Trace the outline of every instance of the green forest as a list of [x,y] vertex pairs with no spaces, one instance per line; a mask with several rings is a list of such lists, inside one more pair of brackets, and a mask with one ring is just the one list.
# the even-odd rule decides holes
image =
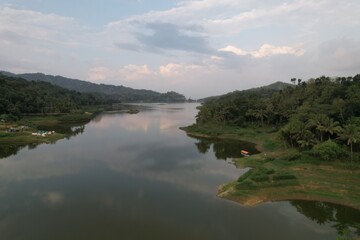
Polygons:
[[111,104],[114,100],[110,97],[95,93],[81,93],[65,89],[45,82],[35,81],[28,81],[20,78],[10,77],[0,74],[0,114],[2,119],[16,120],[27,114],[43,114],[68,113],[80,110],[84,106],[106,104]]
[[229,125],[246,128],[251,127],[264,127],[278,132],[278,137],[289,147],[293,147],[302,150],[311,150],[312,154],[324,160],[341,159],[354,159],[353,153],[360,151],[358,140],[360,140],[360,74],[353,77],[342,77],[332,78],[324,76],[306,81],[299,79],[291,79],[292,84],[280,90],[276,90],[268,88],[263,88],[241,91],[236,91],[204,102],[199,108],[199,112],[196,118],[196,124],[203,127],[208,124]]

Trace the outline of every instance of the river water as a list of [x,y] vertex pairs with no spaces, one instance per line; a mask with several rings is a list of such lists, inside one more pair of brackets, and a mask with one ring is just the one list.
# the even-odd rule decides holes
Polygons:
[[339,230],[345,227],[355,232],[360,221],[359,212],[343,207],[326,203],[297,201],[269,203],[254,207],[247,207],[215,197],[218,185],[237,179],[245,170],[235,168],[231,160],[242,148],[251,149],[252,146],[245,143],[201,141],[188,136],[178,128],[193,123],[196,115],[196,104],[150,104],[138,114],[108,113],[102,114],[86,125],[79,135],[50,144],[43,144],[36,147],[22,149],[13,155],[0,159],[0,240],[43,240],[142,239],[198,239],[244,240],[251,239],[298,240],[311,239],[336,239]]

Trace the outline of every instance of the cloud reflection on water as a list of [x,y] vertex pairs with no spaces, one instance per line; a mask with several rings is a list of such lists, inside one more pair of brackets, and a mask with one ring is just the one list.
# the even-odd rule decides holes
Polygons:
[[[191,124],[196,113],[193,105],[185,105],[184,110],[168,109],[166,105],[161,105],[154,111],[144,111],[136,115],[118,114],[104,114],[95,121],[88,124],[84,133],[68,140],[62,140],[53,145],[42,145],[32,150],[26,148],[14,156],[0,160],[0,198],[3,203],[0,207],[0,233],[15,231],[21,226],[29,227],[26,232],[34,233],[35,226],[59,227],[49,221],[60,222],[63,226],[78,227],[79,222],[84,223],[81,233],[90,233],[86,236],[94,237],[91,233],[100,233],[100,229],[108,232],[118,230],[120,226],[125,226],[121,234],[130,227],[152,226],[155,230],[173,227],[170,232],[183,233],[185,228],[188,237],[192,229],[199,230],[206,239],[236,239],[243,234],[248,237],[254,234],[250,228],[260,220],[270,224],[261,225],[263,233],[259,232],[259,239],[274,231],[273,226],[277,227],[286,225],[291,231],[303,234],[296,239],[311,239],[304,236],[313,232],[307,225],[315,225],[309,220],[293,217],[295,210],[279,216],[277,207],[285,204],[271,205],[266,204],[258,208],[246,209],[214,198],[218,185],[237,178],[242,171],[222,160],[218,161],[212,149],[205,153],[200,153],[195,144],[198,140],[189,138],[178,127]],[[295,224],[289,224],[289,219],[293,220]],[[244,227],[240,231],[237,226]],[[288,203],[285,208],[291,208]],[[37,221],[32,220],[37,217]]]

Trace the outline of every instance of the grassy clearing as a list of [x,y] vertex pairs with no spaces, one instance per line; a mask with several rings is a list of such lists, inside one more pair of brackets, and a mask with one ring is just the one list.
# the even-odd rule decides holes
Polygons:
[[236,201],[242,204],[250,206],[269,201],[290,200],[312,200],[330,202],[349,206],[360,209],[360,170],[350,170],[337,163],[320,164],[318,163],[312,164],[307,161],[299,160],[289,163],[287,160],[279,159],[268,161],[266,157],[253,156],[236,160],[237,165],[243,167],[251,167],[252,169],[242,176],[236,181],[219,187],[219,196]]
[[[26,146],[35,147],[39,144],[46,143],[54,143],[59,140],[77,134],[84,130],[80,128],[76,131],[71,130],[72,127],[77,127],[86,124],[100,112],[121,109],[125,111],[133,108],[131,105],[116,104],[112,106],[110,105],[84,106],[82,110],[67,114],[37,115],[27,116],[23,117],[19,122],[0,122],[0,158],[6,157],[17,153],[18,150]],[[56,133],[45,137],[39,136],[34,136],[31,134],[38,131],[55,131]],[[27,127],[18,132],[9,132],[9,128],[20,128],[22,125]]]
[[220,186],[218,191],[218,195],[223,198],[229,199],[245,205],[251,206],[269,201],[294,200],[309,200],[329,202],[348,206],[360,209],[360,168],[341,161],[324,162],[317,159],[311,155],[305,152],[300,152],[295,149],[285,148],[278,138],[275,131],[261,128],[259,129],[245,129],[229,126],[221,126],[209,124],[201,127],[194,125],[181,129],[186,131],[188,135],[206,137],[228,138],[253,142],[257,144],[257,147],[262,153],[235,160],[235,165],[240,168],[251,168],[248,172],[241,176],[236,181]]
[[280,148],[282,143],[278,139],[277,134],[271,129],[265,129],[260,128],[256,129],[246,128],[241,128],[236,126],[222,125],[211,123],[199,126],[197,125],[193,125],[186,127],[180,128],[185,131],[188,135],[198,137],[204,137],[224,139],[231,139],[251,142],[257,144],[257,149],[262,152],[272,152],[276,151]]
[[[91,113],[80,114],[79,112],[74,114],[39,116],[27,116],[16,122],[8,123],[0,122],[0,158],[9,156],[17,153],[18,150],[26,146],[33,147],[43,143],[54,143],[59,140],[72,135],[71,127],[84,124],[90,121],[95,116]],[[55,133],[45,137],[39,136],[34,136],[31,134],[38,131],[55,131]],[[8,132],[10,128],[20,129],[18,132]],[[26,126],[22,130],[21,126]]]

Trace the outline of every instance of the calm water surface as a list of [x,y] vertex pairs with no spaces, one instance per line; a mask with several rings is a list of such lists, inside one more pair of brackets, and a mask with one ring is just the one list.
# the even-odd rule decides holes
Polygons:
[[353,230],[360,221],[359,213],[350,209],[328,204],[300,201],[269,203],[249,208],[216,197],[217,186],[235,179],[246,170],[236,169],[231,163],[231,157],[237,157],[237,149],[245,148],[240,143],[232,142],[224,143],[199,140],[187,137],[178,127],[193,124],[196,113],[195,104],[158,105],[154,103],[151,108],[134,115],[126,114],[102,114],[86,125],[83,133],[69,139],[63,139],[54,144],[41,145],[33,149],[24,148],[15,155],[0,160],[0,240],[52,240],[128,239],[231,239],[280,239],[336,239],[338,229],[343,225]]

